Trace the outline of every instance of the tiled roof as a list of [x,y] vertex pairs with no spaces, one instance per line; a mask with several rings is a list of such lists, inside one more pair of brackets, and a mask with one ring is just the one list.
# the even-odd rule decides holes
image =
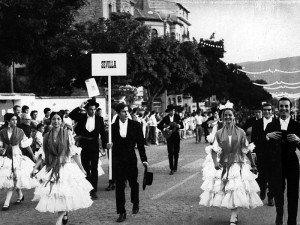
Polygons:
[[184,8],[181,4],[175,2],[160,0],[137,0],[137,2],[135,6],[134,15],[135,19],[146,20],[151,20],[158,21],[167,20],[171,22],[182,24],[182,22],[188,25],[192,25],[185,18],[179,17],[177,16],[177,12],[176,12],[178,5]]
[[134,17],[138,19],[142,19],[157,20],[161,21],[160,17],[155,13],[151,14],[147,12],[152,11],[149,9],[148,11],[136,8],[134,10]]

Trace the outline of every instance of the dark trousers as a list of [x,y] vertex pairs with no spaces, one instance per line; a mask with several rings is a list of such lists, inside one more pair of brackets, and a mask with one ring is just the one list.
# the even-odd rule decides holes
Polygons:
[[[207,136],[209,135],[209,131],[206,123],[205,126],[203,128],[205,140],[207,143]],[[201,137],[200,140],[201,142]]]
[[87,174],[87,180],[90,182],[93,187],[93,191],[97,192],[98,176],[98,166],[99,154],[99,150],[98,141],[84,140],[85,139],[81,140],[80,141],[80,147],[82,147],[81,155],[81,159],[82,165]]
[[272,168],[269,164],[268,159],[264,159],[266,158],[263,156],[257,155],[257,163],[258,175],[257,180],[256,180],[260,188],[261,192],[265,193],[267,188],[269,187],[268,192],[268,198],[272,199],[274,196],[272,189],[268,186],[270,186],[270,181],[271,175],[270,175]]
[[177,133],[173,133],[171,137],[168,139],[167,140],[167,146],[168,154],[169,164],[170,170],[177,170],[178,162],[180,147],[180,139],[179,132],[175,132]]
[[275,204],[276,208],[277,216],[283,216],[284,196],[285,186],[287,189],[287,198],[288,220],[287,225],[297,225],[297,218],[299,191],[299,163],[296,155],[283,163],[282,168],[277,165],[273,167],[271,175],[271,187],[274,194]]
[[[114,171],[113,166],[113,162],[112,165],[112,178],[113,179],[109,180],[109,184],[115,184]],[[110,154],[109,153],[109,149],[107,149],[107,156],[109,160]]]
[[201,140],[203,129],[201,125],[196,125],[196,142],[201,142]]
[[131,188],[131,202],[134,204],[139,204],[139,183],[137,182],[138,174],[138,170],[137,166],[131,167],[133,166],[128,166],[130,167],[118,167],[116,170],[116,204],[117,212],[118,214],[126,212],[125,207],[126,200],[125,199],[125,181],[128,180],[130,188]]
[[149,126],[149,140],[151,144],[156,144],[157,140],[156,133],[156,126]]

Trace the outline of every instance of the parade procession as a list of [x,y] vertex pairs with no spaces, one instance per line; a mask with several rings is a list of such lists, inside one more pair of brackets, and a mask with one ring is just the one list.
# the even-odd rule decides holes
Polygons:
[[300,3],[292,1],[189,0],[72,0],[0,0],[0,225],[95,225],[99,224],[168,225],[300,225],[299,211],[300,103],[300,46],[299,17]]

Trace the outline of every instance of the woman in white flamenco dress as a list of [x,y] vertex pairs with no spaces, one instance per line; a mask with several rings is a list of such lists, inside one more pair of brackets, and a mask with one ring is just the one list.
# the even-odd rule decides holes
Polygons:
[[62,117],[58,112],[52,112],[50,118],[51,123],[53,127],[49,132],[44,135],[43,147],[36,153],[38,160],[32,172],[33,177],[37,168],[38,168],[42,161],[44,161],[45,165],[35,176],[40,181],[40,185],[35,190],[33,201],[39,201],[36,207],[36,211],[45,212],[58,213],[56,225],[67,224],[68,220],[68,212],[71,211],[90,207],[93,202],[90,196],[90,192],[93,188],[86,178],[86,173],[81,164],[80,156],[81,148],[77,147],[70,131],[61,127]]
[[[249,144],[245,136],[245,132],[234,124],[234,111],[231,107],[223,111],[223,115],[224,127],[215,132],[215,137],[213,133],[209,139],[214,143],[206,147],[207,156],[203,165],[203,184],[200,186],[203,192],[200,196],[200,200],[199,204],[209,207],[222,207],[231,209],[230,225],[237,224],[238,218],[237,211],[238,207],[247,208],[253,208],[264,205],[257,193],[260,191],[259,187],[256,181],[257,175],[255,174],[257,170],[253,160],[251,153],[255,146],[253,144]],[[247,157],[249,159],[251,166],[247,161]]]
[[[23,155],[19,147],[25,148],[29,147],[32,142],[32,138],[27,138],[22,129],[16,127],[17,123],[17,117],[11,113],[7,113],[4,117],[6,127],[0,131],[0,189],[4,189],[7,190],[7,194],[2,210],[8,210],[10,206],[10,202],[14,188],[17,192],[18,198],[15,204],[21,204],[22,201],[24,201],[24,196],[21,189],[29,189],[34,188],[39,184],[36,180],[31,178],[30,175],[34,162],[28,157]],[[32,151],[30,152],[31,148],[27,150],[33,155]]]

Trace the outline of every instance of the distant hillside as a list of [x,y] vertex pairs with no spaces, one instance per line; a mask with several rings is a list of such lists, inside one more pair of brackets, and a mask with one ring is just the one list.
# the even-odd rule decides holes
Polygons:
[[[250,62],[239,63],[243,68],[243,70],[250,72],[259,72],[263,71],[268,70],[274,71],[276,69],[278,70],[291,72],[300,70],[300,55],[295,57],[283,58],[270,60],[266,61]],[[268,83],[272,83],[276,81],[280,82],[281,81],[285,82],[290,83],[300,82],[300,72],[296,73],[286,73],[276,72],[274,73],[269,72],[261,74],[247,74],[251,80],[256,80],[263,79]],[[295,89],[283,88],[273,90],[267,89],[271,93],[275,92],[300,93],[300,88]],[[275,85],[271,87],[276,87],[280,85]]]

